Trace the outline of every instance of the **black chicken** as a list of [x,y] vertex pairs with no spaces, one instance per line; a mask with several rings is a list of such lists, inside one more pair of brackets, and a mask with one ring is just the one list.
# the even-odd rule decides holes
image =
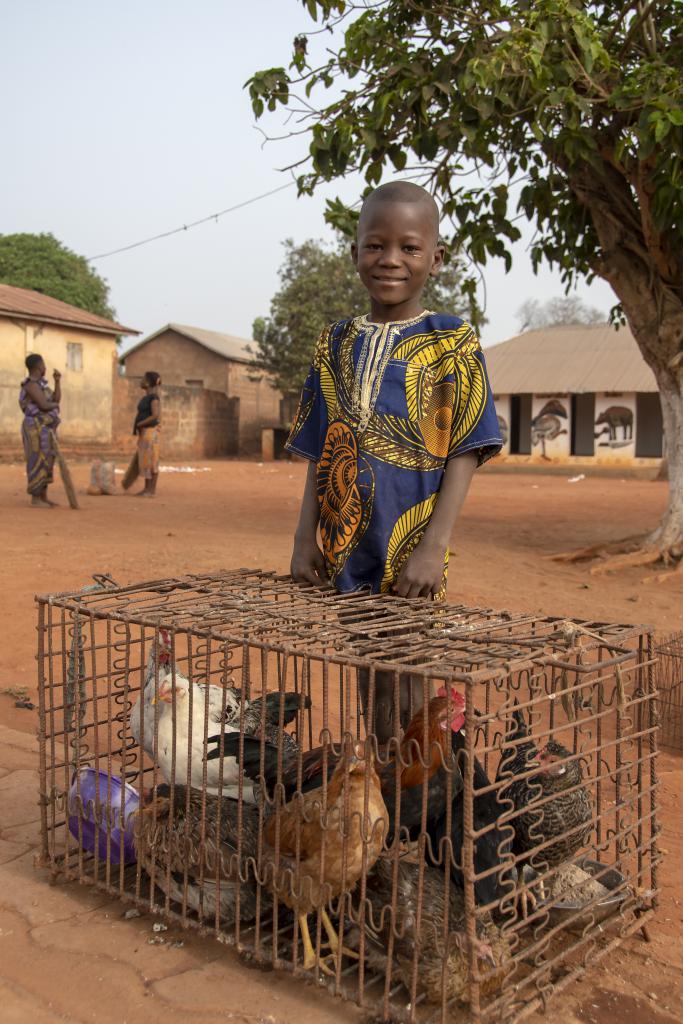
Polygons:
[[[157,886],[173,901],[182,904],[185,898],[187,907],[205,919],[215,919],[217,907],[220,922],[225,926],[234,924],[237,914],[237,894],[239,890],[239,917],[242,922],[253,921],[257,911],[257,884],[252,870],[258,854],[259,811],[254,805],[243,803],[240,823],[238,816],[238,801],[225,797],[220,798],[176,783],[171,807],[171,787],[163,784],[158,786],[138,812],[135,839],[138,861]],[[262,889],[260,909],[266,911],[271,904],[270,895]],[[238,834],[240,841],[241,880],[237,862]],[[187,874],[187,889],[184,897],[185,874]]]
[[[487,905],[499,901],[513,886],[510,870],[505,868],[505,861],[511,849],[512,831],[508,825],[498,826],[498,819],[505,809],[497,800],[496,791],[477,794],[477,791],[490,787],[490,781],[480,762],[475,756],[473,770],[473,826],[475,831],[486,830],[474,843],[474,869],[476,876],[491,872],[475,882],[475,898],[478,905]],[[464,795],[461,788],[453,802],[451,814],[451,877],[458,886],[463,887],[462,856],[464,837]],[[447,818],[445,810],[428,830],[430,841],[428,848],[428,860],[434,864],[443,864],[444,852],[447,848],[444,841],[447,836]],[[464,751],[464,735],[461,731],[453,740],[454,751]]]
[[[262,696],[257,696],[251,699],[245,699],[242,712],[242,691],[238,688],[229,688],[223,720],[225,729],[239,731],[241,722],[243,723],[242,730],[246,735],[260,737],[263,717],[263,732],[267,742],[277,745],[279,736],[282,737],[283,750],[293,753],[298,752],[298,745],[293,737],[283,730],[295,720],[300,708],[308,709],[312,706],[310,697],[294,692],[271,691]],[[280,710],[282,704],[282,730],[280,726]]]
[[[529,737],[529,729],[521,710],[515,706],[512,715],[515,725],[513,733],[507,738],[508,742],[521,741],[518,745],[504,747],[496,780],[507,780],[499,791],[501,801],[511,800],[518,815],[511,820],[514,830],[513,852],[517,855],[532,855],[538,847],[548,843],[534,858],[535,863],[556,866],[568,859],[586,843],[590,830],[592,809],[589,791],[584,782],[583,769],[579,758],[572,759],[571,751],[552,739],[539,752]],[[527,778],[516,777],[537,768],[535,772]]]

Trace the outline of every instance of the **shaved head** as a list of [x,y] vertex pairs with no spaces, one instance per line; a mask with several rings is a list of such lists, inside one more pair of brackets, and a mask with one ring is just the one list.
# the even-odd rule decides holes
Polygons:
[[430,193],[420,186],[408,181],[397,181],[381,185],[366,197],[362,205],[359,220],[359,230],[371,212],[375,212],[380,204],[419,204],[422,208],[420,212],[432,230],[435,244],[439,237],[439,226],[440,218],[438,206]]

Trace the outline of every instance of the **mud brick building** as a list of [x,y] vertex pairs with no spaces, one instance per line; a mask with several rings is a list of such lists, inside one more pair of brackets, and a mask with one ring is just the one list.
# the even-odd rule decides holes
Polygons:
[[[260,451],[262,428],[278,427],[281,419],[281,395],[273,386],[270,377],[257,367],[248,340],[196,327],[171,323],[138,342],[121,357],[126,379],[132,385],[138,384],[146,370],[154,370],[162,376],[162,396],[169,397],[174,389],[188,389],[215,395],[211,401],[204,401],[198,414],[204,417],[206,428],[194,432],[195,455],[247,454]],[[191,395],[188,404],[187,429],[189,438],[192,428],[190,413]],[[214,450],[201,449],[205,441]],[[219,394],[228,401],[220,402]]]
[[637,466],[658,465],[665,447],[658,390],[653,373],[646,364],[628,327],[617,330],[608,325],[570,325],[530,331],[484,350],[504,443],[503,455],[509,462]]
[[21,451],[21,428],[22,416],[18,403],[20,383],[26,376],[25,357],[38,352],[45,359],[51,384],[53,369],[62,372],[62,392],[60,437],[63,444],[86,449],[108,447],[112,442],[112,433],[117,337],[140,332],[36,291],[0,284],[0,449],[17,454]]

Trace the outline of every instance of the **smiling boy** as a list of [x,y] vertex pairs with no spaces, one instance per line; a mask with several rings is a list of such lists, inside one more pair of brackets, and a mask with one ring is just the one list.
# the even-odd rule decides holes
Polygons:
[[[315,583],[328,580],[342,593],[368,587],[374,592],[392,591],[404,597],[445,596],[449,540],[476,467],[498,452],[502,444],[481,348],[472,328],[455,314],[425,311],[421,296],[428,278],[439,273],[445,251],[439,240],[439,214],[435,201],[427,191],[407,181],[380,185],[363,203],[352,253],[360,278],[370,297],[370,314],[336,322],[325,328],[318,341],[287,447],[310,460],[291,562],[293,579]],[[378,713],[382,685],[377,674]]]

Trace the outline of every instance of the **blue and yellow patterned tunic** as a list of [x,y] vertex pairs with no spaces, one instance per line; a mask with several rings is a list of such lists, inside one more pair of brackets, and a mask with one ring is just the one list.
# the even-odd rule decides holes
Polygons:
[[345,592],[369,585],[373,592],[389,591],[430,521],[448,459],[475,450],[481,464],[500,450],[502,443],[481,347],[471,326],[454,315],[426,312],[411,320],[376,325],[363,316],[337,322],[324,329],[319,339],[287,445],[289,450],[316,462],[321,538],[329,575],[338,590]]

